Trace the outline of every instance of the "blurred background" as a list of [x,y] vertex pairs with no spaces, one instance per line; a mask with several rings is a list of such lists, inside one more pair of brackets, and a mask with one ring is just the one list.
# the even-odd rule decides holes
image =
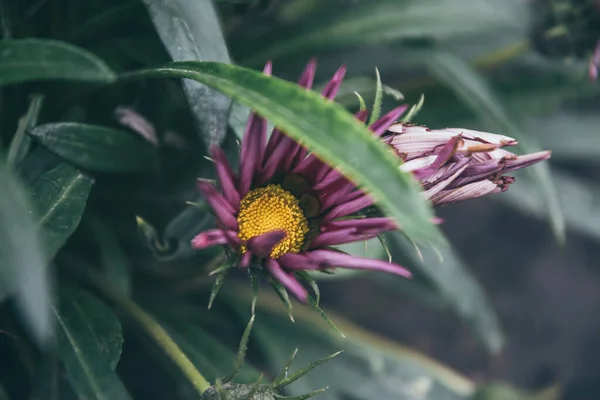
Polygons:
[[[533,393],[560,384],[562,399],[600,399],[600,190],[600,83],[590,78],[594,51],[600,38],[600,1],[592,0],[219,0],[207,3],[104,0],[72,1],[2,1],[2,29],[5,38],[43,37],[64,40],[93,52],[118,73],[159,65],[171,60],[208,59],[233,63],[258,70],[271,59],[275,76],[295,81],[310,58],[318,59],[316,86],[323,85],[342,63],[349,69],[337,100],[353,112],[360,106],[355,90],[371,105],[376,92],[376,66],[383,82],[383,111],[404,103],[424,105],[412,121],[432,128],[457,127],[504,134],[518,139],[521,153],[552,149],[552,159],[544,165],[516,174],[517,182],[506,192],[437,209],[453,249],[439,255],[429,249],[417,249],[400,237],[390,237],[387,244],[394,257],[420,272],[419,250],[427,266],[412,284],[373,274],[339,274],[320,283],[324,307],[382,336],[422,352],[477,382],[505,382]],[[205,259],[190,251],[187,237],[205,223],[185,209],[184,201],[194,199],[194,177],[211,175],[210,165],[204,158],[203,121],[189,104],[177,81],[158,80],[128,83],[94,92],[84,85],[61,86],[53,83],[7,87],[2,90],[1,140],[8,144],[34,92],[47,94],[39,121],[77,121],[119,127],[114,109],[125,105],[148,117],[160,138],[161,171],[150,176],[117,176],[98,174],[80,227],[67,245],[89,255],[98,251],[90,238],[99,219],[116,238],[135,279],[188,279]],[[154,259],[138,235],[133,215],[140,215],[163,234],[170,250]],[[233,150],[247,111],[234,104],[224,144]],[[43,158],[20,168],[26,182],[35,180],[56,157],[37,147]],[[362,244],[348,251],[385,258],[387,250],[375,241],[365,250]],[[181,290],[207,298],[206,280]],[[126,376],[137,363],[125,351],[120,367]],[[207,31],[207,26],[216,27],[213,17],[218,16],[222,31]]]

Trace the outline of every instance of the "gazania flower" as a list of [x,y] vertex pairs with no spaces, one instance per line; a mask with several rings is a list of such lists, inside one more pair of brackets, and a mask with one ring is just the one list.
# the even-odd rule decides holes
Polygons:
[[512,177],[503,174],[520,169],[550,158],[551,152],[545,151],[519,156],[501,148],[516,145],[517,141],[511,137],[495,134],[464,129],[451,128],[439,130],[432,130],[425,127],[408,124],[395,124],[389,128],[389,132],[384,138],[404,161],[400,168],[405,171],[411,171],[424,187],[424,194],[435,206],[464,200],[507,190],[509,185],[516,180]]
[[[221,149],[212,146],[210,153],[216,165],[219,187],[206,180],[198,180],[198,187],[217,217],[217,228],[200,233],[192,240],[192,246],[199,249],[217,245],[226,245],[235,252],[240,268],[259,264],[300,301],[306,302],[308,294],[294,274],[299,271],[344,268],[383,271],[406,277],[412,276],[405,268],[386,261],[353,256],[334,250],[331,246],[370,239],[383,232],[395,230],[397,225],[390,219],[384,217],[362,218],[356,213],[374,204],[372,198],[350,182],[336,170],[321,161],[278,129],[274,129],[267,142],[267,120],[255,114],[250,115],[241,145],[239,173],[235,174]],[[379,137],[406,111],[406,105],[393,110],[370,126],[371,131]],[[334,98],[341,84],[345,71],[344,66],[335,73],[321,94],[330,101]],[[297,84],[309,90],[312,86],[316,66],[315,62],[309,62]],[[366,121],[367,112],[358,112],[357,119]],[[270,75],[271,65],[267,64],[264,72]]]
[[[199,249],[220,245],[229,246],[237,256],[240,268],[258,264],[302,302],[306,302],[308,293],[295,277],[299,271],[344,268],[383,271],[406,277],[412,276],[404,267],[384,261],[348,255],[330,247],[346,243],[371,239],[384,232],[398,229],[393,220],[385,217],[366,217],[358,212],[373,206],[373,200],[335,169],[324,163],[278,129],[274,129],[267,143],[267,121],[254,113],[250,115],[241,145],[239,174],[234,173],[223,152],[217,147],[211,147],[210,152],[215,162],[219,183],[218,187],[205,180],[198,180],[198,186],[217,218],[217,228],[200,233],[192,240],[192,246]],[[534,164],[550,157],[550,151],[518,156],[501,148],[518,143],[510,137],[469,130],[453,129],[435,130],[408,124],[394,124],[408,107],[402,106],[391,111],[369,127],[373,134],[392,146],[404,162],[400,168],[413,173],[423,186],[425,196],[436,206],[506,190],[515,179],[502,174]],[[323,91],[323,96],[331,100],[335,97],[346,69],[340,67]],[[310,61],[299,81],[300,87],[311,88],[316,64]],[[360,121],[366,121],[367,111],[355,114]],[[264,72],[270,75],[271,67],[269,63]]]

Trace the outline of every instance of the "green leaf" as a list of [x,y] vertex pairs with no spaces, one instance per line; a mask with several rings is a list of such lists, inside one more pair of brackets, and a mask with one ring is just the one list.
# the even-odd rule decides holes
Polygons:
[[[197,60],[209,61],[230,62],[228,53],[224,38],[220,28],[219,20],[211,0],[143,0],[154,23],[156,30],[170,55],[174,61]],[[183,85],[195,121],[207,144],[220,143],[225,135],[227,127],[231,103],[230,99],[198,82],[188,80],[184,80]]]
[[110,30],[115,28],[116,25],[123,24],[144,12],[141,4],[136,1],[123,1],[123,3],[107,9],[99,13],[94,15],[89,19],[77,26],[68,33],[68,39],[71,41],[79,41],[105,34],[108,36],[111,34]]
[[38,117],[43,103],[43,95],[35,95],[32,98],[26,115],[19,120],[18,128],[11,142],[8,153],[7,160],[9,167],[14,168],[25,158],[30,149],[31,143],[31,138],[25,134],[27,130],[31,128],[37,124]]
[[[450,53],[438,51],[425,53],[424,60],[432,74],[440,81],[453,90],[460,99],[485,121],[490,123],[501,133],[515,138],[520,141],[520,148],[527,152],[535,152],[543,150],[531,134],[523,134],[510,119],[486,82],[469,64]],[[564,242],[565,228],[564,218],[557,200],[557,193],[551,178],[549,163],[541,163],[527,169],[535,176],[535,181],[541,191],[555,235],[559,241]]]
[[49,314],[48,301],[50,297],[50,282],[43,250],[36,226],[28,211],[29,200],[21,184],[11,175],[0,159],[0,186],[2,190],[0,197],[0,300],[10,295],[16,295],[17,303],[27,328],[40,345],[47,345],[51,335],[51,319]]
[[110,310],[87,292],[81,292],[65,287],[61,294],[60,305],[54,305],[53,310],[57,320],[59,328],[57,336],[59,356],[66,370],[72,385],[80,398],[106,400],[131,398],[122,382],[112,369],[118,357],[116,350],[120,351],[120,325]]
[[115,73],[101,60],[91,53],[79,47],[63,42],[47,39],[17,39],[13,40],[4,40],[0,42],[0,85],[43,80],[55,80],[84,81],[106,83],[113,82],[116,78]]
[[77,166],[94,171],[109,173],[130,173],[146,171],[154,169],[158,166],[158,155],[155,147],[141,138],[128,132],[100,126],[69,122],[61,122],[41,125],[28,131],[38,142],[51,151]]
[[10,400],[10,399],[6,393],[6,392],[2,386],[0,384],[0,400]]
[[[296,313],[298,323],[294,324],[287,321],[285,310],[279,306],[272,293],[266,293],[259,300],[253,339],[253,344],[259,348],[262,354],[258,357],[267,362],[271,370],[278,371],[286,362],[288,356],[297,346],[300,350],[294,362],[309,364],[315,360],[343,349],[344,353],[319,367],[318,371],[307,375],[286,389],[288,395],[299,396],[316,388],[328,386],[328,399],[351,398],[356,400],[420,398],[427,399],[466,400],[475,392],[475,383],[415,351],[371,334],[338,317],[333,317],[336,323],[347,335],[347,339],[342,339],[321,323],[317,316],[308,308],[298,309]],[[228,301],[242,314],[244,308],[239,303],[239,297],[229,296]],[[240,285],[236,293],[246,298],[251,294]]]
[[[415,296],[430,306],[449,308],[464,320],[491,353],[496,354],[503,348],[505,339],[496,314],[484,290],[478,283],[459,256],[451,248],[441,249],[439,254],[427,249],[419,249],[422,260],[418,257],[413,244],[399,233],[389,234],[394,260],[408,268],[417,275],[414,280],[392,280],[374,274],[369,278],[384,285]],[[421,276],[426,280],[425,284],[419,281]]]
[[71,397],[67,397],[64,393],[60,393],[60,374],[58,360],[55,354],[48,354],[43,356],[37,364],[32,380],[31,394],[29,400],[50,400],[71,399]]
[[49,260],[53,258],[77,227],[84,211],[92,183],[92,179],[70,164],[62,163],[43,175],[31,186],[32,196],[31,214],[37,217],[37,221],[40,227],[40,231],[45,245],[46,255]]
[[99,217],[93,214],[90,224],[100,251],[99,262],[106,278],[114,288],[126,295],[130,294],[131,281],[130,272],[130,265],[127,256],[121,247],[116,234],[107,223],[106,223]]
[[[271,30],[259,40],[252,36],[254,43],[259,42],[261,47],[252,46],[251,42],[242,41],[238,45],[242,63],[253,65],[268,59],[278,59],[305,50],[345,45],[350,45],[407,40],[445,40],[456,37],[471,37],[484,33],[520,30],[526,29],[528,11],[525,5],[515,1],[499,3],[492,0],[482,0],[475,2],[468,0],[405,0],[401,2],[393,0],[360,1],[352,5],[344,3],[343,7],[338,4],[330,5],[337,8],[328,13],[321,10],[310,14],[290,28],[275,31]],[[336,17],[333,21],[330,16],[334,12]]]
[[90,329],[101,353],[107,360],[111,370],[115,370],[119,361],[122,352],[123,340],[121,325],[114,313],[99,299],[88,292],[83,290],[71,287],[63,291],[62,296],[72,303],[81,315],[80,315]]
[[380,142],[373,137],[369,130],[339,105],[327,101],[315,92],[304,90],[296,85],[276,78],[266,76],[259,72],[231,65],[209,62],[177,62],[157,69],[134,72],[131,76],[142,77],[184,77],[197,80],[217,89],[269,119],[293,138],[300,141],[322,159],[337,167],[352,180],[371,194],[388,214],[393,217],[408,235],[417,241],[435,241],[445,243],[440,231],[432,222],[433,212],[421,194],[419,185],[410,174],[401,172],[398,167],[400,161]]
[[[563,206],[564,215],[569,228],[587,235],[600,242],[600,214],[599,210],[600,186],[597,182],[580,178],[566,173],[554,172],[554,179],[557,189],[559,203]],[[497,199],[508,203],[517,209],[539,218],[543,218],[542,207],[542,202],[530,189],[533,183],[531,177],[522,174],[518,178],[518,184],[513,185],[510,189]]]
[[540,132],[538,136],[544,147],[552,149],[553,153],[552,155],[553,159],[559,159],[570,160],[580,162],[588,162],[596,164],[600,161],[600,142],[597,135],[597,130],[600,125],[600,117],[597,113],[591,112],[587,113],[586,112],[558,112],[539,118],[531,119],[529,126],[531,131],[536,132]]

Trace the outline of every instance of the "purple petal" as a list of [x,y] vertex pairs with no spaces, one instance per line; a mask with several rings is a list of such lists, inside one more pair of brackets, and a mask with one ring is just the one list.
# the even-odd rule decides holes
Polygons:
[[402,105],[392,110],[376,121],[368,127],[372,131],[375,136],[380,137],[383,133],[387,131],[390,126],[395,123],[406,110],[408,107],[408,105]]
[[449,166],[439,171],[443,176],[436,177],[435,182],[432,182],[433,186],[427,188],[423,193],[426,198],[430,199],[434,196],[439,192],[443,190],[448,186],[452,184],[463,172],[469,164],[470,160],[466,158],[461,160],[457,163],[455,165]]
[[311,59],[307,64],[298,82],[298,85],[307,89],[311,89],[313,84],[314,78],[316,71],[317,64],[315,59]]
[[235,211],[232,207],[210,182],[199,180],[197,182],[198,188],[220,221],[222,223],[228,228],[237,231],[238,226],[236,218],[234,217]]
[[322,167],[324,163],[318,159],[315,154],[311,153],[306,157],[292,170],[292,174],[297,174],[302,176],[306,179],[311,182],[316,182],[316,176]]
[[373,204],[373,199],[369,195],[365,194],[358,198],[351,201],[340,204],[333,208],[324,218],[326,220],[332,220],[339,217],[348,215],[363,209]]
[[333,229],[339,229],[352,227],[357,229],[360,232],[377,230],[381,232],[388,231],[393,231],[399,228],[393,219],[385,217],[376,217],[374,218],[362,218],[332,221],[328,222],[322,229],[328,230]]
[[272,73],[272,62],[270,61],[268,61],[265,65],[263,69],[263,73],[268,76],[270,76]]
[[436,206],[457,202],[499,192],[504,189],[497,184],[489,180],[485,180],[472,183],[467,185],[452,189],[444,190],[437,193],[429,198],[432,204]]
[[274,278],[286,288],[290,292],[302,303],[306,303],[308,298],[308,294],[307,290],[303,287],[293,275],[288,273],[283,270],[276,260],[267,258],[264,265],[267,270],[271,275]]
[[250,189],[254,176],[260,169],[262,165],[266,141],[267,121],[254,113],[251,113],[247,123],[246,128],[242,142],[240,154],[240,170],[239,195],[242,197],[246,195]]
[[[275,147],[274,145],[271,151],[267,145],[267,150],[265,154],[266,162],[260,174],[260,180],[258,184],[262,185],[273,177],[276,173],[282,169],[281,167],[285,162],[286,158],[289,157],[290,152],[295,144],[289,139],[283,137]],[[279,131],[275,129],[274,132]]]
[[239,265],[241,268],[245,268],[249,267],[251,260],[252,256],[252,252],[247,250],[242,254],[242,255],[240,259]]
[[154,126],[143,116],[130,107],[119,106],[115,111],[115,115],[117,118],[119,123],[131,129],[137,133],[155,146],[159,145],[158,137]]
[[191,246],[196,249],[203,249],[214,246],[219,245],[227,244],[228,239],[223,230],[219,229],[211,229],[213,230],[204,231],[197,235],[192,239]]
[[336,72],[332,78],[327,84],[322,93],[324,97],[330,100],[334,99],[340,87],[346,72],[346,66],[341,66]]
[[360,121],[364,123],[365,123],[368,117],[369,113],[370,112],[366,109],[358,111],[355,115],[355,118]]
[[321,190],[318,196],[319,198],[319,202],[321,206],[321,210],[325,210],[329,208],[342,203],[341,199],[342,199],[351,192],[354,187],[353,184],[342,177],[341,177],[328,186]]
[[330,250],[313,250],[308,253],[309,258],[317,263],[323,268],[342,268],[381,271],[391,273],[408,278],[412,277],[412,273],[399,265],[380,260],[358,257]]
[[232,169],[223,151],[217,146],[211,146],[210,153],[215,162],[221,188],[224,196],[235,210],[239,208],[240,196],[238,192],[234,181]]
[[421,169],[416,170],[413,172],[415,176],[418,180],[423,180],[424,178],[432,175],[444,165],[450,158],[454,156],[461,141],[461,135],[452,138],[444,145],[439,153],[433,163],[426,167]]
[[590,60],[589,65],[589,74],[590,80],[595,81],[598,79],[599,72],[598,71],[600,68],[600,40],[598,40],[595,50]]
[[250,238],[247,243],[247,247],[255,254],[259,257],[265,258],[270,256],[273,249],[281,240],[285,238],[286,234],[283,230],[276,230],[257,236]]
[[342,229],[330,231],[318,234],[315,238],[311,241],[310,246],[311,249],[335,245],[361,240],[357,236],[357,230],[354,226]]
[[276,260],[283,268],[295,270],[312,270],[319,269],[318,264],[314,263],[306,254],[290,253],[286,253]]
[[501,171],[504,173],[513,171],[530,166],[544,160],[550,159],[552,151],[542,151],[534,153],[523,155],[513,159],[506,160],[506,167]]
[[[274,173],[279,169],[283,162],[283,155],[289,157],[296,153],[295,145],[294,147],[295,142],[278,129],[274,129],[269,140],[265,154],[266,160],[262,175],[262,179],[266,181],[271,178]],[[316,69],[316,61],[312,58],[305,68],[298,82],[298,85],[305,88],[310,89],[313,83]],[[279,149],[283,147],[280,151]]]
[[407,161],[422,156],[432,154],[438,146],[443,146],[453,137],[460,135],[463,141],[457,149],[457,153],[467,154],[478,152],[492,151],[500,147],[516,145],[517,141],[511,137],[489,133],[464,129],[450,128],[439,130],[432,130],[422,126],[399,124],[390,126],[389,131],[393,133],[391,143],[398,153],[404,154]]

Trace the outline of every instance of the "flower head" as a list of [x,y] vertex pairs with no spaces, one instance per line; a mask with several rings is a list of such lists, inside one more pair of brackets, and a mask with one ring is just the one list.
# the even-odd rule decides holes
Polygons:
[[[302,271],[344,268],[383,271],[410,278],[411,273],[401,266],[385,261],[348,255],[331,247],[351,242],[368,240],[384,232],[396,230],[397,226],[391,218],[366,216],[359,213],[373,205],[373,199],[342,175],[339,171],[323,162],[301,145],[276,128],[267,141],[267,121],[253,112],[249,118],[241,145],[239,174],[234,173],[222,150],[213,146],[210,150],[218,175],[218,187],[205,180],[198,180],[198,187],[217,218],[217,228],[200,233],[192,240],[192,246],[199,249],[222,244],[232,249],[238,265],[243,268],[259,266],[301,301],[307,302],[308,293],[295,276]],[[504,174],[536,163],[551,157],[548,151],[518,156],[501,148],[518,143],[508,136],[461,129],[434,130],[410,124],[394,124],[408,107],[402,106],[393,110],[369,126],[373,134],[392,146],[404,163],[399,168],[411,172],[422,184],[425,195],[435,206],[506,190],[515,179]],[[331,101],[340,87],[345,71],[343,66],[334,75],[321,94]],[[310,61],[297,84],[308,89],[312,86],[316,65]],[[355,117],[363,122],[367,119],[367,111],[359,111]],[[267,64],[264,72],[270,75],[271,65]]]
[[[362,217],[358,212],[373,205],[372,198],[349,181],[334,168],[324,163],[278,129],[274,129],[267,141],[267,121],[253,112],[249,118],[241,145],[239,174],[234,173],[222,150],[211,146],[210,153],[215,162],[218,178],[218,187],[205,180],[198,180],[198,187],[217,218],[217,228],[197,234],[191,245],[196,248],[224,245],[232,248],[240,267],[260,266],[303,303],[307,300],[307,291],[297,280],[295,273],[308,270],[326,270],[340,267],[345,268],[383,271],[406,277],[412,276],[404,267],[385,261],[353,256],[334,250],[331,246],[374,238],[380,233],[397,229],[392,219],[381,217]],[[370,126],[372,132],[379,137],[403,114],[406,105],[393,110]],[[340,86],[346,70],[343,66],[334,75],[321,94],[332,101]],[[302,87],[311,89],[317,63],[311,61],[306,67],[298,83]],[[367,112],[360,112],[355,116],[364,123]],[[264,72],[270,75],[271,65],[267,64]]]
[[545,151],[519,156],[503,149],[503,147],[517,145],[517,140],[507,136],[471,130],[451,128],[436,130],[410,124],[395,124],[390,127],[388,133],[384,138],[405,162],[399,167],[405,171],[410,171],[422,184],[425,195],[435,206],[460,201],[506,190],[516,179],[503,174],[526,167],[550,158],[551,152]]

